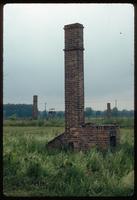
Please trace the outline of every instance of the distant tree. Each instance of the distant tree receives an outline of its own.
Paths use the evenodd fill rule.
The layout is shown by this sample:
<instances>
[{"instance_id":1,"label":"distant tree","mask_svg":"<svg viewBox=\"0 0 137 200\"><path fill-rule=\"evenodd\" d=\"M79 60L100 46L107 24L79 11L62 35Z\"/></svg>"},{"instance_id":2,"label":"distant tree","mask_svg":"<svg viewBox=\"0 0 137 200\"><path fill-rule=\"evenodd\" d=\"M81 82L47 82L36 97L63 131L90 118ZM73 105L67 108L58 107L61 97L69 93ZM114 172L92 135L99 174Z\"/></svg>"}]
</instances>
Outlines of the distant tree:
<instances>
[{"instance_id":1,"label":"distant tree","mask_svg":"<svg viewBox=\"0 0 137 200\"><path fill-rule=\"evenodd\" d=\"M129 117L133 117L134 115L134 110L130 110L129 113Z\"/></svg>"},{"instance_id":2,"label":"distant tree","mask_svg":"<svg viewBox=\"0 0 137 200\"><path fill-rule=\"evenodd\" d=\"M16 114L16 118L31 118L32 116L32 105L30 104L4 104L3 109L3 115L4 119L15 116ZM115 107L111 110L111 113L112 117L118 117L116 116L125 117L133 117L134 115L134 110L128 110L124 109L120 111ZM56 117L63 118L65 113L64 111L51 111L51 113L46 111L39 111L39 117L42 118L48 118ZM107 112L106 110L102 111L97 110L97 111L94 110L90 107L86 107L85 112L85 116L88 117L105 117Z\"/></svg>"},{"instance_id":3,"label":"distant tree","mask_svg":"<svg viewBox=\"0 0 137 200\"><path fill-rule=\"evenodd\" d=\"M113 117L117 117L118 115L118 111L117 107L114 107L111 112Z\"/></svg>"},{"instance_id":4,"label":"distant tree","mask_svg":"<svg viewBox=\"0 0 137 200\"><path fill-rule=\"evenodd\" d=\"M93 115L93 111L91 107L86 107L85 112L85 116L87 117L91 117Z\"/></svg>"},{"instance_id":5,"label":"distant tree","mask_svg":"<svg viewBox=\"0 0 137 200\"><path fill-rule=\"evenodd\" d=\"M25 118L32 117L32 105L28 104L5 104L3 107L4 112L5 114L5 118L7 118L11 116L16 115L17 118Z\"/></svg>"},{"instance_id":6,"label":"distant tree","mask_svg":"<svg viewBox=\"0 0 137 200\"><path fill-rule=\"evenodd\" d=\"M56 116L60 118L64 118L64 112L62 111L56 111Z\"/></svg>"},{"instance_id":7,"label":"distant tree","mask_svg":"<svg viewBox=\"0 0 137 200\"><path fill-rule=\"evenodd\" d=\"M48 114L47 111L43 111L42 113L42 117L45 118L47 118Z\"/></svg>"},{"instance_id":8,"label":"distant tree","mask_svg":"<svg viewBox=\"0 0 137 200\"><path fill-rule=\"evenodd\" d=\"M103 110L105 111L102 111L102 116L105 117L107 116L107 110Z\"/></svg>"},{"instance_id":9,"label":"distant tree","mask_svg":"<svg viewBox=\"0 0 137 200\"><path fill-rule=\"evenodd\" d=\"M17 118L16 114L14 114L10 116L9 119L14 120L18 119Z\"/></svg>"},{"instance_id":10,"label":"distant tree","mask_svg":"<svg viewBox=\"0 0 137 200\"><path fill-rule=\"evenodd\" d=\"M132 110L129 111L125 109L124 108L121 112L121 116L129 117L133 117L134 115L134 111Z\"/></svg>"},{"instance_id":11,"label":"distant tree","mask_svg":"<svg viewBox=\"0 0 137 200\"><path fill-rule=\"evenodd\" d=\"M96 117L101 117L101 113L102 115L101 111L97 110L99 111L96 111Z\"/></svg>"}]
</instances>

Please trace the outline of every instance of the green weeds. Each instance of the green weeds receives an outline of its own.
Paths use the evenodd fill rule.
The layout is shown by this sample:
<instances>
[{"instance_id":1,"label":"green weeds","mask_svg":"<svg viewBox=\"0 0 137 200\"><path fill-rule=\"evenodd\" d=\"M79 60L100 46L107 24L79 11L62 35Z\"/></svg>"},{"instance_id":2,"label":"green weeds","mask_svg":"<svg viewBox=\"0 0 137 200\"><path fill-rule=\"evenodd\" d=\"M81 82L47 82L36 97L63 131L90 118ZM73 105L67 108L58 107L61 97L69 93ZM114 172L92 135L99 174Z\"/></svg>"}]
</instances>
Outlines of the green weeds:
<instances>
[{"instance_id":1,"label":"green weeds","mask_svg":"<svg viewBox=\"0 0 137 200\"><path fill-rule=\"evenodd\" d=\"M134 191L134 153L133 146L134 144L133 129L120 129L121 137L121 142L114 152L109 151L105 152L101 152L94 148L85 153L81 151L77 152L59 150L49 151L46 147L47 142L64 131L64 127L8 127L4 127L3 142L4 147L3 152L3 160L4 194L8 196L131 196Z\"/></svg>"}]
</instances>

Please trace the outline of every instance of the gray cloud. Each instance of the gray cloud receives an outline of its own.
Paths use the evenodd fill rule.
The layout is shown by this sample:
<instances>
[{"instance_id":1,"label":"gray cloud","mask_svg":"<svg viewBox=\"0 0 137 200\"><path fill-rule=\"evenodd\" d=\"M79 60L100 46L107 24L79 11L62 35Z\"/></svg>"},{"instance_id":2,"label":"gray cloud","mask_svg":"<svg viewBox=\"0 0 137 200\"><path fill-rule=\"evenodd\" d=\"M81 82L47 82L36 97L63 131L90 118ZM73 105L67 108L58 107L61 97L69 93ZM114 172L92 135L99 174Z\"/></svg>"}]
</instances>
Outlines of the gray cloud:
<instances>
[{"instance_id":1,"label":"gray cloud","mask_svg":"<svg viewBox=\"0 0 137 200\"><path fill-rule=\"evenodd\" d=\"M134 63L133 59L134 51L133 47L134 35L134 10L132 5L128 4L123 5L97 4L71 4L67 5L63 4L48 4L44 6L38 5L16 5L6 5L4 11L4 96L4 102L21 103L32 103L32 97L35 93L39 95L39 108L44 110L44 103L47 102L48 108L55 107L57 110L64 109L64 54L63 50L64 46L64 32L63 28L65 24L78 22L84 24L84 43L85 49L84 56L85 102L85 106L90 106L94 108L103 109L105 108L106 101L110 100L113 102L116 98L119 102L119 108L122 109L126 108L129 109L133 108Z\"/></svg>"}]
</instances>

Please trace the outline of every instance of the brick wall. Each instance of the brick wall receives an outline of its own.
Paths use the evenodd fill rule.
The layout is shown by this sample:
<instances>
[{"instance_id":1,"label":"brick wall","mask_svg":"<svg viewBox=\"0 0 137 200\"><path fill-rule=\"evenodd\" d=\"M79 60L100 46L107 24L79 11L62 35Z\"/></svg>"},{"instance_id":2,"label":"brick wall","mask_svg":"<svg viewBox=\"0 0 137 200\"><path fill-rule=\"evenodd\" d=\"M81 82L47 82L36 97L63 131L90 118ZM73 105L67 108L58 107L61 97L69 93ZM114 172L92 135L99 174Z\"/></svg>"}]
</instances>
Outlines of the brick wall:
<instances>
[{"instance_id":1,"label":"brick wall","mask_svg":"<svg viewBox=\"0 0 137 200\"><path fill-rule=\"evenodd\" d=\"M114 141L112 142L115 142L115 147L118 143L119 145L119 127L118 127L114 125L98 125L100 126L94 125L92 125L88 127L70 128L70 129L69 135L68 133L64 133L60 135L55 138L50 142L49 142L48 146L52 148L58 147L63 148L66 146L67 147L72 148L76 150L88 150L91 148L96 146L97 147L101 149L107 149L113 146L111 143L111 139L112 137Z\"/></svg>"}]
</instances>

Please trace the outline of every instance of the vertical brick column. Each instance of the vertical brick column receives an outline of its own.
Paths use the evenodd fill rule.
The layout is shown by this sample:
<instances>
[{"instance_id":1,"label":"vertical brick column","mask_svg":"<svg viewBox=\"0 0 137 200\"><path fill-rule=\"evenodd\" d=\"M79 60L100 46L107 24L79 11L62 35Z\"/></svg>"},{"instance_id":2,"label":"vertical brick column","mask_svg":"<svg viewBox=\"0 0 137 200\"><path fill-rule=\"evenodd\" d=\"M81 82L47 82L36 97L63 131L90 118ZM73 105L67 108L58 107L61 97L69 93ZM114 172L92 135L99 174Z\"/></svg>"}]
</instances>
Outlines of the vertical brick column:
<instances>
[{"instance_id":1,"label":"vertical brick column","mask_svg":"<svg viewBox=\"0 0 137 200\"><path fill-rule=\"evenodd\" d=\"M0 4L0 115L2 120L3 116L3 11L4 7L3 9L3 4Z\"/></svg>"},{"instance_id":2,"label":"vertical brick column","mask_svg":"<svg viewBox=\"0 0 137 200\"><path fill-rule=\"evenodd\" d=\"M65 131L69 133L69 129L72 127L78 127L82 124L84 123L84 80L83 51L84 50L83 45L83 25L78 23L74 23L76 24L72 24L66 25L64 26L65 34L65 50L64 48L65 56Z\"/></svg>"},{"instance_id":3,"label":"vertical brick column","mask_svg":"<svg viewBox=\"0 0 137 200\"><path fill-rule=\"evenodd\" d=\"M111 104L109 103L107 103L107 117L110 118L111 116Z\"/></svg>"},{"instance_id":4,"label":"vertical brick column","mask_svg":"<svg viewBox=\"0 0 137 200\"><path fill-rule=\"evenodd\" d=\"M38 117L38 97L39 96L35 95L33 97L33 119L37 119Z\"/></svg>"}]
</instances>

